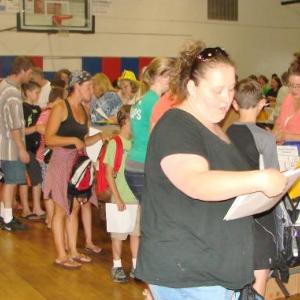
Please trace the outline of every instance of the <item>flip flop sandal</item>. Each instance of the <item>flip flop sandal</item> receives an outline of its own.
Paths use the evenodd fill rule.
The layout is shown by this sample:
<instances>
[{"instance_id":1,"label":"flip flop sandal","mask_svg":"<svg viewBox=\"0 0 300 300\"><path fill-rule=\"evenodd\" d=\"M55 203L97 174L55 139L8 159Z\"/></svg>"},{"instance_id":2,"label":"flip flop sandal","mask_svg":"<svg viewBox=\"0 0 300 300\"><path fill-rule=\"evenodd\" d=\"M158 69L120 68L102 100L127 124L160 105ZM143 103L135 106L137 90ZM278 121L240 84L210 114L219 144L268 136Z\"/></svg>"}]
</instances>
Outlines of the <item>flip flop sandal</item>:
<instances>
[{"instance_id":1,"label":"flip flop sandal","mask_svg":"<svg viewBox=\"0 0 300 300\"><path fill-rule=\"evenodd\" d=\"M37 214L32 213L25 216L20 217L23 219L30 220L39 220L40 219L39 216L35 215Z\"/></svg>"},{"instance_id":2,"label":"flip flop sandal","mask_svg":"<svg viewBox=\"0 0 300 300\"><path fill-rule=\"evenodd\" d=\"M91 263L92 261L92 260L89 256L82 254L77 255L79 256L72 257L72 261L73 260L80 263Z\"/></svg>"},{"instance_id":3,"label":"flip flop sandal","mask_svg":"<svg viewBox=\"0 0 300 300\"><path fill-rule=\"evenodd\" d=\"M78 264L78 262L75 263L75 261L71 259L67 258L67 259L60 261L55 261L54 264L56 266L63 268L63 269L72 270L80 269L81 268L81 264Z\"/></svg>"},{"instance_id":4,"label":"flip flop sandal","mask_svg":"<svg viewBox=\"0 0 300 300\"><path fill-rule=\"evenodd\" d=\"M87 247L83 248L85 249L85 251L95 254L98 254L103 253L103 249L97 246L93 246L95 247Z\"/></svg>"}]
</instances>

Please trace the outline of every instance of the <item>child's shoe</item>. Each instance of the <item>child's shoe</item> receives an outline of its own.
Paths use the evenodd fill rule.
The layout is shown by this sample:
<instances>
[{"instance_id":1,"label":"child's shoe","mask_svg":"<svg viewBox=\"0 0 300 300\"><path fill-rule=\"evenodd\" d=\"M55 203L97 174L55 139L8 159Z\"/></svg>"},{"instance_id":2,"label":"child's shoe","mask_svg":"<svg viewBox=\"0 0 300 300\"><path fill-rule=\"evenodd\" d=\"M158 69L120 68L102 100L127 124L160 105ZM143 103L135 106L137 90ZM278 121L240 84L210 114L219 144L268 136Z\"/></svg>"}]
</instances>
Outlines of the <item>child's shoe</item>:
<instances>
[{"instance_id":1,"label":"child's shoe","mask_svg":"<svg viewBox=\"0 0 300 300\"><path fill-rule=\"evenodd\" d=\"M123 283L127 282L128 280L128 279L122 267L115 267L117 268L112 268L112 277L114 282Z\"/></svg>"}]
</instances>

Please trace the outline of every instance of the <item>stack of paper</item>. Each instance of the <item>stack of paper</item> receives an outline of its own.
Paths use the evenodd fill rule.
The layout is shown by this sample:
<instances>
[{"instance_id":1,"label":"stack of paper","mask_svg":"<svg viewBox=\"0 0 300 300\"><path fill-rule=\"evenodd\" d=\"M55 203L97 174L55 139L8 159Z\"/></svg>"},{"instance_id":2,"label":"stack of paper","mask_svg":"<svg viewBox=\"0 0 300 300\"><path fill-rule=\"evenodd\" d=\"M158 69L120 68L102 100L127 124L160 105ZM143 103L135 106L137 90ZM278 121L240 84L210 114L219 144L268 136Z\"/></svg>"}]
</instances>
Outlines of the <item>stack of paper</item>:
<instances>
[{"instance_id":1,"label":"stack of paper","mask_svg":"<svg viewBox=\"0 0 300 300\"><path fill-rule=\"evenodd\" d=\"M283 173L288 179L288 183L284 191L279 195L275 197L270 198L266 196L263 192L257 192L245 195L238 196L235 200L225 216L223 220L231 220L257 214L266 211L274 206L283 196L290 188L300 175L300 169L295 169L289 170Z\"/></svg>"}]
</instances>

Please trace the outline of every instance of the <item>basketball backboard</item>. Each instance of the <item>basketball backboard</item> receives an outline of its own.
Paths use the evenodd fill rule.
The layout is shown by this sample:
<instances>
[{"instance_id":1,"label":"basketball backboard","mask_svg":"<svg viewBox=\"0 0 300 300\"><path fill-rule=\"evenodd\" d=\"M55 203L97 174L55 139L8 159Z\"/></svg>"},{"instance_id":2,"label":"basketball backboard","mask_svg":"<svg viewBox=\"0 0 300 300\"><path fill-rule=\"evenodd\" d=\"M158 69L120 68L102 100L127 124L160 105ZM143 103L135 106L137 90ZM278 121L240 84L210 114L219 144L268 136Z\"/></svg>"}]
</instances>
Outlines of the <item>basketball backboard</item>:
<instances>
[{"instance_id":1,"label":"basketball backboard","mask_svg":"<svg viewBox=\"0 0 300 300\"><path fill-rule=\"evenodd\" d=\"M91 5L89 0L21 0L20 11L17 15L17 27L18 31L50 32L58 32L62 31L82 33L94 33L95 19L91 12Z\"/></svg>"}]
</instances>

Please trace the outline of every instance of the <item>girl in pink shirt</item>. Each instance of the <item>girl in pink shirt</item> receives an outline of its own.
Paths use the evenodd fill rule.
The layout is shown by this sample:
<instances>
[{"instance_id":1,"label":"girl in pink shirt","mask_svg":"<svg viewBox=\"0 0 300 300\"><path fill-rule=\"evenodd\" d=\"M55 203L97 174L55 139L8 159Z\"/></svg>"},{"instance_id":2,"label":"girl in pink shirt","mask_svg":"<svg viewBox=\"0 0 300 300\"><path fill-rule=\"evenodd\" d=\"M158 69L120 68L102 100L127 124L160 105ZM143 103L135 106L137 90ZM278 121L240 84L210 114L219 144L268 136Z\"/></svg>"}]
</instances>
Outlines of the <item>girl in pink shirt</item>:
<instances>
[{"instance_id":1,"label":"girl in pink shirt","mask_svg":"<svg viewBox=\"0 0 300 300\"><path fill-rule=\"evenodd\" d=\"M289 93L282 103L280 111L279 116L276 121L273 131L274 134L278 143L282 143L285 141L300 141L300 52L294 55L295 59L290 66L288 71Z\"/></svg>"}]
</instances>

